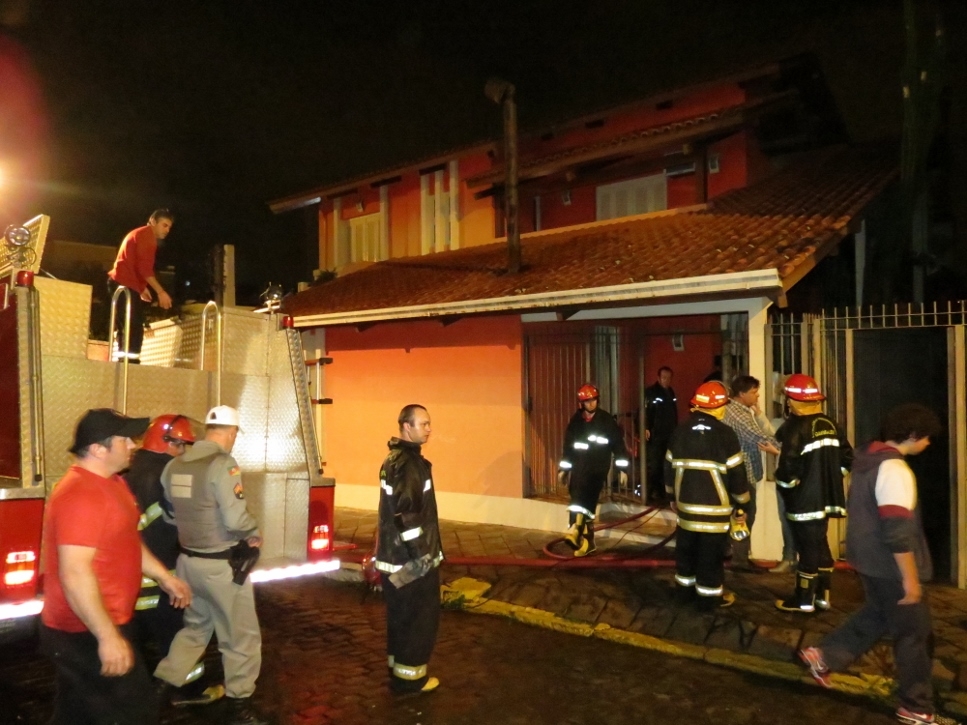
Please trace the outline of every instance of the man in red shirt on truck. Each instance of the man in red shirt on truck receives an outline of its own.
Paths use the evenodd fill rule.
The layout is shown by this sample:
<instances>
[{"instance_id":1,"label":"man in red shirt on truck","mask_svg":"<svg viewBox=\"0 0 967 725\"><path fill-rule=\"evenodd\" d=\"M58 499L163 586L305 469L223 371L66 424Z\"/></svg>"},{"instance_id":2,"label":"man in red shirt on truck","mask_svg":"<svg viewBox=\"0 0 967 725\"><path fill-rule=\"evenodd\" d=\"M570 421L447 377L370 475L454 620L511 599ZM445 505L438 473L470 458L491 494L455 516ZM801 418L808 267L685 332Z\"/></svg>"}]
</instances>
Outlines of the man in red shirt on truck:
<instances>
[{"instance_id":1,"label":"man in red shirt on truck","mask_svg":"<svg viewBox=\"0 0 967 725\"><path fill-rule=\"evenodd\" d=\"M168 209L158 209L151 214L147 225L133 230L127 234L121 244L113 267L108 274L108 291L112 297L118 286L131 289L130 343L124 350L125 303L123 295L116 316L116 324L119 358L127 357L132 363L140 363L140 354L143 341L144 305L152 302L151 289L156 293L159 306L166 310L172 307L172 299L156 279L154 268L158 243L166 238L173 225L174 217Z\"/></svg>"},{"instance_id":2,"label":"man in red shirt on truck","mask_svg":"<svg viewBox=\"0 0 967 725\"><path fill-rule=\"evenodd\" d=\"M117 725L152 725L158 721L158 704L154 685L137 651L131 647L132 618L143 575L156 580L176 607L186 607L192 598L188 585L170 573L142 542L138 531L139 511L134 497L118 472L127 468L134 445L131 439L144 433L149 419L129 418L109 409L88 410L78 423L71 451L77 460L56 485L46 507L43 534L43 570L45 574L45 604L41 616L41 650L53 661L56 672L56 694L51 724L62 725L84 722L113 723Z\"/></svg>"}]
</instances>

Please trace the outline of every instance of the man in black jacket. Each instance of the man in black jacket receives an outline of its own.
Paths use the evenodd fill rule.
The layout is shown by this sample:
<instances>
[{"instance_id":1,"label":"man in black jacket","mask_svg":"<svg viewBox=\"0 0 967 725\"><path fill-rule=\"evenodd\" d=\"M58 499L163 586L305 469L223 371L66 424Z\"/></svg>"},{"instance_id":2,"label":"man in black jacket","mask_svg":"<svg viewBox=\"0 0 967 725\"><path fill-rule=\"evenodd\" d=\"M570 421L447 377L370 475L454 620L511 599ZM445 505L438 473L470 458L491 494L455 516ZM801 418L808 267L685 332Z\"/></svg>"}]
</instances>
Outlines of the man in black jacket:
<instances>
[{"instance_id":1,"label":"man in black jacket","mask_svg":"<svg viewBox=\"0 0 967 725\"><path fill-rule=\"evenodd\" d=\"M665 461L665 485L679 518L676 534L676 580L682 600L697 598L701 608L729 607L736 597L724 589L724 559L733 519L744 525L745 514L739 511L750 502L749 486L742 450L736 433L722 421L729 398L721 382L708 382L700 385L691 400L692 415L676 428L671 438Z\"/></svg>"},{"instance_id":2,"label":"man in black jacket","mask_svg":"<svg viewBox=\"0 0 967 725\"><path fill-rule=\"evenodd\" d=\"M570 526L564 540L578 558L595 552L593 522L595 518L598 499L611 466L613 455L615 467L619 469L619 480L622 487L626 486L629 458L622 431L611 414L599 407L599 392L595 385L585 384L577 391L579 407L570 420L565 432L562 458L559 464L559 481L568 483L570 502L568 508Z\"/></svg>"},{"instance_id":3,"label":"man in black jacket","mask_svg":"<svg viewBox=\"0 0 967 725\"><path fill-rule=\"evenodd\" d=\"M848 558L863 582L866 601L842 626L825 636L818 646L801 649L799 655L819 684L830 688L830 670L842 670L872 647L882 636L891 635L898 680L899 707L896 713L897 721L911 725L926 723L956 725L952 719L936 714L933 701L930 612L921 583L931 580L932 565L922 526L915 477L903 457L922 453L941 430L941 422L933 411L920 404L904 404L890 411L883 420L880 439L857 452L849 495L847 543Z\"/></svg>"},{"instance_id":4,"label":"man in black jacket","mask_svg":"<svg viewBox=\"0 0 967 725\"><path fill-rule=\"evenodd\" d=\"M398 418L399 436L389 440L389 452L380 469L380 491L378 537L375 566L381 573L382 586L387 605L387 647L391 690L398 693L432 691L440 685L438 678L427 676L427 665L435 643L439 623L440 595L439 565L443 559L431 465L421 454L421 446L427 442L431 432L430 418L424 406L412 404L403 408Z\"/></svg>"},{"instance_id":5,"label":"man in black jacket","mask_svg":"<svg viewBox=\"0 0 967 725\"><path fill-rule=\"evenodd\" d=\"M658 380L645 390L646 416L646 473L647 499L652 502L663 502L665 495L665 486L663 481L664 461L670 438L678 423L677 397L671 385L673 372L671 368L664 366L658 370Z\"/></svg>"},{"instance_id":6,"label":"man in black jacket","mask_svg":"<svg viewBox=\"0 0 967 725\"><path fill-rule=\"evenodd\" d=\"M831 577L834 564L827 538L828 518L843 518L846 514L843 478L852 466L853 450L843 431L822 409L824 396L813 378L797 373L788 378L784 387L791 414L775 434L781 450L776 471L776 482L785 505L786 515L791 524L799 562L794 593L786 599L776 601L776 608L791 612L813 612L817 606L824 610L830 608Z\"/></svg>"}]
</instances>

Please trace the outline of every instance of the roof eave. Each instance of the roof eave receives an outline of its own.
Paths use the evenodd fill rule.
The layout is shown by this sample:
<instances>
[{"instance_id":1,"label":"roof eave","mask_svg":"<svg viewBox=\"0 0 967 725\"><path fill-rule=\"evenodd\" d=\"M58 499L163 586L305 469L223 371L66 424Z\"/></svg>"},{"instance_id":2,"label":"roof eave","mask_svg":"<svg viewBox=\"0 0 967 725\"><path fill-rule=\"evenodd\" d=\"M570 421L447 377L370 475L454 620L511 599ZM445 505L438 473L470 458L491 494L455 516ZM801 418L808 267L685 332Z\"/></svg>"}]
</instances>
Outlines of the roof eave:
<instances>
[{"instance_id":1,"label":"roof eave","mask_svg":"<svg viewBox=\"0 0 967 725\"><path fill-rule=\"evenodd\" d=\"M777 269L768 269L592 288L433 304L293 316L295 327L300 328L341 325L354 325L379 322L491 313L496 314L519 311L531 311L551 308L585 306L687 298L713 298L717 296L733 296L737 293L758 297L779 295L784 289Z\"/></svg>"}]
</instances>

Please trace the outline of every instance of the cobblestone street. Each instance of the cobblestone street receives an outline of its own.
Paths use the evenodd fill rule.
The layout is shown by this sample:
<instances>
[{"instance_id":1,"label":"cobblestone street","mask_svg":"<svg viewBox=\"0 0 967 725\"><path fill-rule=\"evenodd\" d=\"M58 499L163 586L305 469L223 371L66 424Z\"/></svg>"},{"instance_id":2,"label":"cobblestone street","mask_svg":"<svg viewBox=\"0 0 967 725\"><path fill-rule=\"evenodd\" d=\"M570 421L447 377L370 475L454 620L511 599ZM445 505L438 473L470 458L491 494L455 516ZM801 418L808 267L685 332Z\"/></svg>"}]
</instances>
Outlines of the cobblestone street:
<instances>
[{"instance_id":1,"label":"cobblestone street","mask_svg":"<svg viewBox=\"0 0 967 725\"><path fill-rule=\"evenodd\" d=\"M504 619L445 610L431 671L443 681L438 692L422 696L394 697L387 693L384 642L384 610L379 594L368 594L363 586L316 578L261 585L256 591L264 638L264 665L255 702L279 724L382 723L395 725L480 723L573 725L667 723L765 724L834 723L877 725L893 722L890 712L868 700L822 691L816 687L751 675L691 660L666 656L632 647L530 627ZM8 650L0 654L0 723L43 723L50 709L53 671L44 659L28 650ZM221 721L218 705L189 711L163 710L163 722L184 725ZM211 648L208 658L213 672L219 670L217 653Z\"/></svg>"}]
</instances>

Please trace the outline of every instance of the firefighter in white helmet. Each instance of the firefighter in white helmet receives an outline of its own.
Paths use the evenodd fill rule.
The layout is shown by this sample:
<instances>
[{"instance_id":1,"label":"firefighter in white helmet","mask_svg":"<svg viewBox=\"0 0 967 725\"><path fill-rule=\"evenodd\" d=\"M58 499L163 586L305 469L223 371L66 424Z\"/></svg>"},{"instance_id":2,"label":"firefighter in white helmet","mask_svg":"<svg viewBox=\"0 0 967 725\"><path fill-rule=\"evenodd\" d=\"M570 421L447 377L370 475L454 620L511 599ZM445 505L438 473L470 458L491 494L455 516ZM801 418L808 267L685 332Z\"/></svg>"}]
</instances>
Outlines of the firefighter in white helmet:
<instances>
[{"instance_id":1,"label":"firefighter in white helmet","mask_svg":"<svg viewBox=\"0 0 967 725\"><path fill-rule=\"evenodd\" d=\"M586 383L580 387L577 395L579 407L572 417L565 432L563 453L559 466L559 480L562 484L567 480L570 498L569 507L569 528L564 540L578 558L595 552L593 523L598 500L614 456L614 466L619 469L620 486L626 486L629 458L622 431L611 414L599 407L599 392L596 386Z\"/></svg>"},{"instance_id":2,"label":"firefighter in white helmet","mask_svg":"<svg viewBox=\"0 0 967 725\"><path fill-rule=\"evenodd\" d=\"M743 532L745 516L741 507L750 501L749 486L742 450L736 433L722 421L729 398L722 383L715 381L700 384L691 400L691 415L675 429L670 440L665 463L665 486L678 514L676 537L676 579L681 600L688 601L697 600L701 608L727 607L734 603L735 596L724 589L724 559L730 531Z\"/></svg>"},{"instance_id":3,"label":"firefighter in white helmet","mask_svg":"<svg viewBox=\"0 0 967 725\"><path fill-rule=\"evenodd\" d=\"M814 612L817 605L820 609L829 609L833 560L827 539L828 519L845 517L846 501L843 479L852 466L853 450L842 429L823 412L822 402L826 399L813 377L798 373L787 378L784 390L791 414L775 434L782 447L775 475L791 526L799 561L794 594L784 600L775 601L778 609L791 612Z\"/></svg>"}]
</instances>

